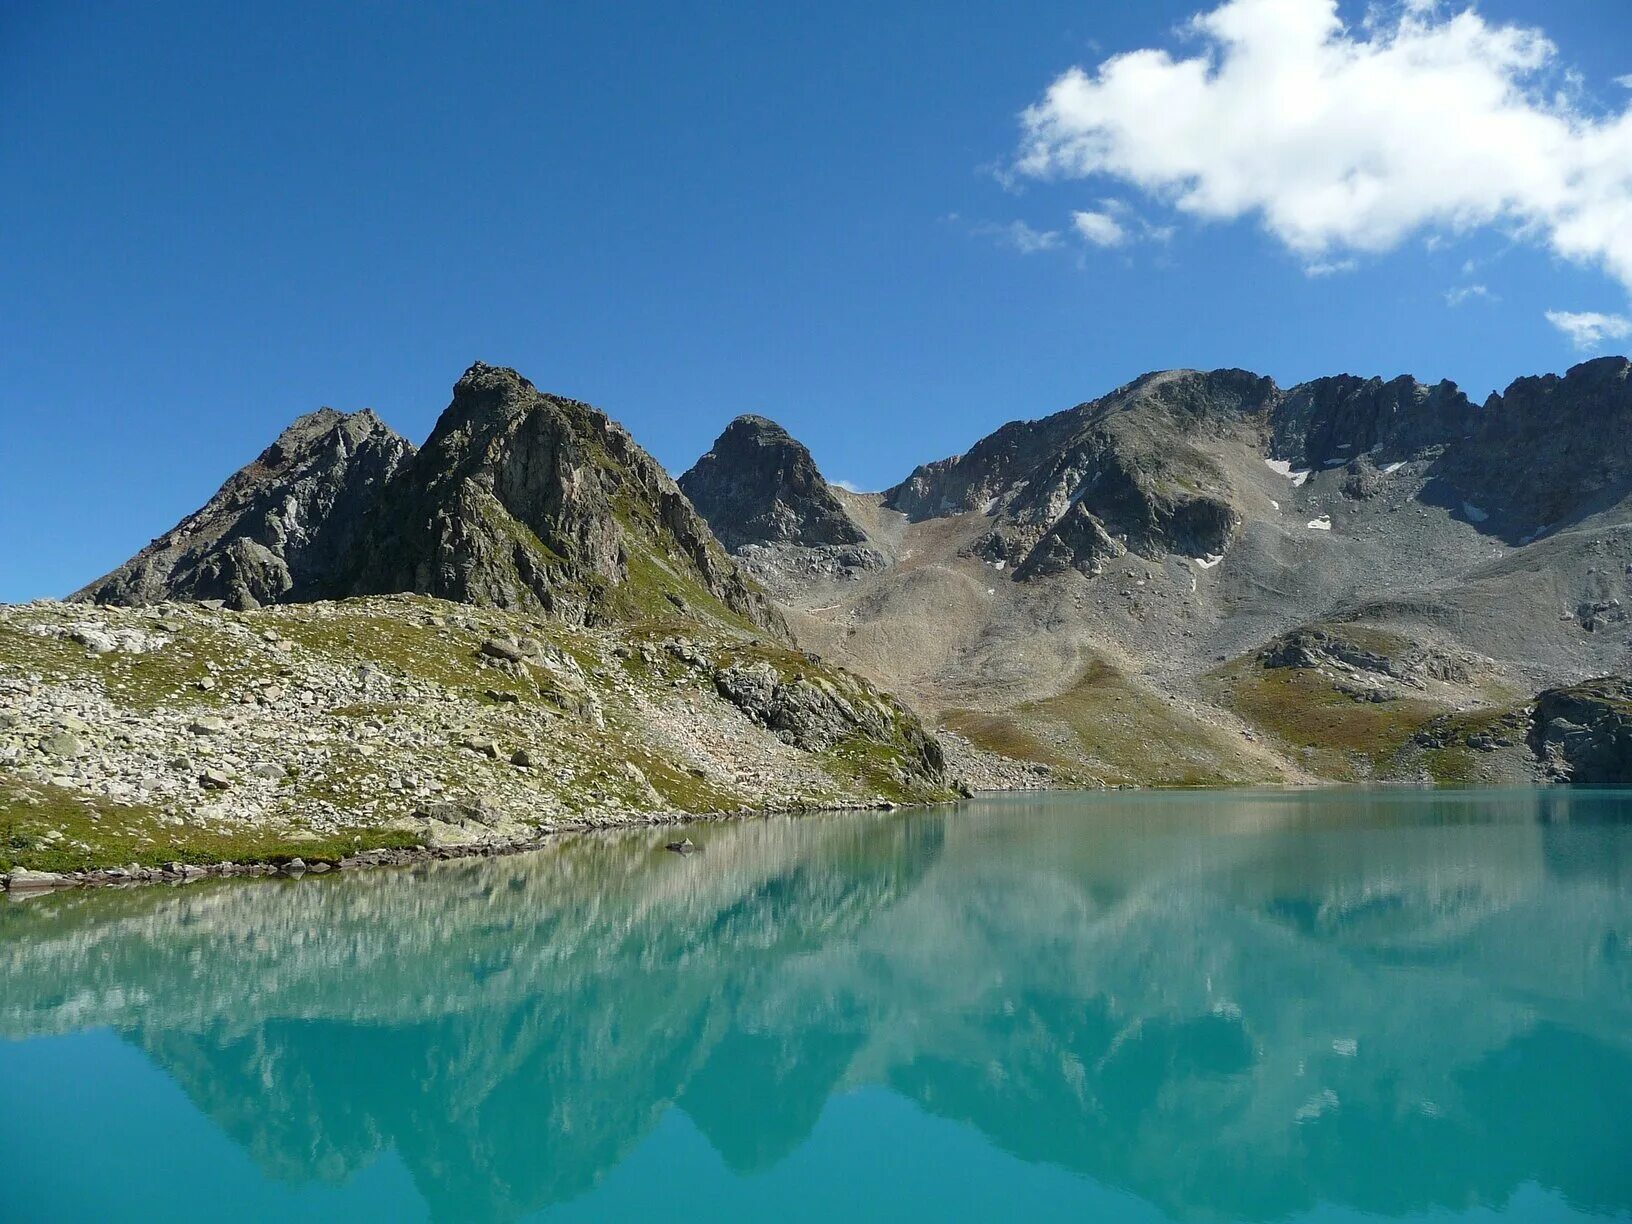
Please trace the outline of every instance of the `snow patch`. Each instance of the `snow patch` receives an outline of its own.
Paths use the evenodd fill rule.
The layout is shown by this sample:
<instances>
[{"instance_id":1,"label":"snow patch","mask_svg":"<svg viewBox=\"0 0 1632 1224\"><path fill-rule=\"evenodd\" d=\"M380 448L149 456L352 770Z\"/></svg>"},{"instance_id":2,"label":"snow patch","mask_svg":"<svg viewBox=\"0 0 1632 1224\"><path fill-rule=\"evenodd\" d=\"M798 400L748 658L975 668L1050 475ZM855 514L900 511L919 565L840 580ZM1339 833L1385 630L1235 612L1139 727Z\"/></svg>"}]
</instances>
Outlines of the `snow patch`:
<instances>
[{"instance_id":1,"label":"snow patch","mask_svg":"<svg viewBox=\"0 0 1632 1224\"><path fill-rule=\"evenodd\" d=\"M1000 559L994 562L993 565L994 569L1001 571L1005 569L1006 564L1005 560Z\"/></svg>"},{"instance_id":2,"label":"snow patch","mask_svg":"<svg viewBox=\"0 0 1632 1224\"><path fill-rule=\"evenodd\" d=\"M1322 515L1307 522L1307 529L1314 530L1330 531L1332 528L1332 523L1329 515Z\"/></svg>"},{"instance_id":3,"label":"snow patch","mask_svg":"<svg viewBox=\"0 0 1632 1224\"><path fill-rule=\"evenodd\" d=\"M1487 520L1489 516L1487 512L1469 502L1464 502L1462 507L1465 516L1473 523L1481 523Z\"/></svg>"},{"instance_id":4,"label":"snow patch","mask_svg":"<svg viewBox=\"0 0 1632 1224\"><path fill-rule=\"evenodd\" d=\"M1274 499L1270 499L1270 503L1273 508L1277 510L1277 511L1281 509L1280 503Z\"/></svg>"},{"instance_id":5,"label":"snow patch","mask_svg":"<svg viewBox=\"0 0 1632 1224\"><path fill-rule=\"evenodd\" d=\"M1312 473L1308 470L1294 470L1289 461L1265 458L1265 462L1275 472L1290 479L1295 487L1302 486L1309 478Z\"/></svg>"},{"instance_id":6,"label":"snow patch","mask_svg":"<svg viewBox=\"0 0 1632 1224\"><path fill-rule=\"evenodd\" d=\"M1405 466L1405 461L1396 461L1385 466L1382 470L1383 474L1392 474Z\"/></svg>"},{"instance_id":7,"label":"snow patch","mask_svg":"<svg viewBox=\"0 0 1632 1224\"><path fill-rule=\"evenodd\" d=\"M1197 567L1203 569L1210 569L1216 567L1223 559L1223 554L1209 554L1202 557L1193 559Z\"/></svg>"}]
</instances>

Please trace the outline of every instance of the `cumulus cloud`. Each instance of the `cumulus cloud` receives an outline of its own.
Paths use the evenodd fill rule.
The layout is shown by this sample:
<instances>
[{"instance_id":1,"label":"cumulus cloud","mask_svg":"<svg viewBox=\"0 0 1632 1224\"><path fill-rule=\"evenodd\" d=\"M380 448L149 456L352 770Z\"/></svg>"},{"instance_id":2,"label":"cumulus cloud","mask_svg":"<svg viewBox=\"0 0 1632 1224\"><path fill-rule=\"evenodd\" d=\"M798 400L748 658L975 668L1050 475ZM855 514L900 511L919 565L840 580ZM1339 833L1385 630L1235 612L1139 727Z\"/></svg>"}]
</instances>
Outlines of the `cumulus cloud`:
<instances>
[{"instance_id":1,"label":"cumulus cloud","mask_svg":"<svg viewBox=\"0 0 1632 1224\"><path fill-rule=\"evenodd\" d=\"M1459 306L1472 299L1498 300L1484 284L1471 284L1447 290L1444 296L1447 304L1453 307Z\"/></svg>"},{"instance_id":2,"label":"cumulus cloud","mask_svg":"<svg viewBox=\"0 0 1632 1224\"><path fill-rule=\"evenodd\" d=\"M1022 117L1023 136L1013 173L1037 179L1103 178L1127 183L1195 218L1222 220L1253 216L1312 269L1337 270L1349 256L1391 250L1414 234L1456 234L1492 226L1543 244L1563 258L1601 267L1632 290L1632 105L1616 113L1592 113L1558 67L1558 51L1538 28L1490 22L1473 9L1415 0L1386 10L1374 7L1358 28L1343 24L1335 0L1228 0L1185 27L1201 43L1196 54L1179 58L1162 49L1135 50L1061 75Z\"/></svg>"},{"instance_id":3,"label":"cumulus cloud","mask_svg":"<svg viewBox=\"0 0 1632 1224\"><path fill-rule=\"evenodd\" d=\"M1128 238L1128 233L1120 222L1108 212L1090 211L1076 211L1071 215L1076 232L1086 241L1099 247L1116 247L1124 244Z\"/></svg>"},{"instance_id":4,"label":"cumulus cloud","mask_svg":"<svg viewBox=\"0 0 1632 1224\"><path fill-rule=\"evenodd\" d=\"M1568 337L1576 348L1583 351L1591 351L1601 348L1606 340L1621 340L1632 336L1632 320L1624 316L1594 312L1574 312L1548 310L1546 314L1547 321Z\"/></svg>"}]
</instances>

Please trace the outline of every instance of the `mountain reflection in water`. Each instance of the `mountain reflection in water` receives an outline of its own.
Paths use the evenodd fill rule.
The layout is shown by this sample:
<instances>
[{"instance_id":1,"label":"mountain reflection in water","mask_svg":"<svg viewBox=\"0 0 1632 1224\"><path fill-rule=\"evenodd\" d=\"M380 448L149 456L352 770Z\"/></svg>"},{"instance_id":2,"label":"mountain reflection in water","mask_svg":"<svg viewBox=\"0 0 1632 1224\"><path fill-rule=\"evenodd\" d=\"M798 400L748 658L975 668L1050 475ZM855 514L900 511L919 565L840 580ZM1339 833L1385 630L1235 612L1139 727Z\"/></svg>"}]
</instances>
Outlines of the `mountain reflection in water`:
<instances>
[{"instance_id":1,"label":"mountain reflection in water","mask_svg":"<svg viewBox=\"0 0 1632 1224\"><path fill-rule=\"evenodd\" d=\"M1545 1188L1557 1212L1632 1212L1632 794L1554 791L1437 794L1413 792L1047 796L973 801L947 811L766 820L694 830L701 855L665 855L662 830L575 838L527 856L285 882L233 882L58 895L0 905L0 1035L13 1062L49 1036L111 1028L168 1076L269 1182L340 1187L388 1154L402 1163L433 1218L505 1220L596 1196L642 1145L660 1145L677 1110L712 1144L730 1178L772 1174L809 1141L836 1097L887 1092L922 1121L891 1132L903 1163L953 1123L1021 1180L1052 1167L1076 1176L1049 1184L1121 1191L1175 1219L1276 1220L1329 1205L1388 1215L1509 1204L1524 1187ZM0 1123L0 1145L31 1125L25 1110ZM7 1174L28 1202L29 1168Z\"/></svg>"}]
</instances>

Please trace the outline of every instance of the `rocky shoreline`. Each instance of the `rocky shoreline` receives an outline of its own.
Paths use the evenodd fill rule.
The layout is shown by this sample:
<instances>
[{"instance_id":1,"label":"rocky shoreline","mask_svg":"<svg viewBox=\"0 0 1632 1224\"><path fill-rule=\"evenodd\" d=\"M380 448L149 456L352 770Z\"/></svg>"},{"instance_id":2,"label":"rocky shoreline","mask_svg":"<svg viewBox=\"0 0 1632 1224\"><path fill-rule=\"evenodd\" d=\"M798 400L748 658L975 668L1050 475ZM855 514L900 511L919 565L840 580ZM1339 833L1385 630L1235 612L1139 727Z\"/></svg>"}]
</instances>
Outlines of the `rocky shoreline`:
<instances>
[{"instance_id":1,"label":"rocky shoreline","mask_svg":"<svg viewBox=\"0 0 1632 1224\"><path fill-rule=\"evenodd\" d=\"M550 828L522 838L503 838L446 845L423 845L369 849L332 859L280 855L269 861L202 864L171 862L152 868L133 863L123 867L59 873L18 868L0 875L0 890L19 900L63 890L152 884L181 885L212 878L277 877L299 879L308 876L376 868L403 867L448 860L499 857L540 849L564 835L637 827L684 827L696 824L732 822L792 814L815 815L870 811L887 812L928 808L938 805L925 803L905 804L884 801L866 805L743 809L738 811L701 813L631 813L620 819L591 819L556 823Z\"/></svg>"}]
</instances>

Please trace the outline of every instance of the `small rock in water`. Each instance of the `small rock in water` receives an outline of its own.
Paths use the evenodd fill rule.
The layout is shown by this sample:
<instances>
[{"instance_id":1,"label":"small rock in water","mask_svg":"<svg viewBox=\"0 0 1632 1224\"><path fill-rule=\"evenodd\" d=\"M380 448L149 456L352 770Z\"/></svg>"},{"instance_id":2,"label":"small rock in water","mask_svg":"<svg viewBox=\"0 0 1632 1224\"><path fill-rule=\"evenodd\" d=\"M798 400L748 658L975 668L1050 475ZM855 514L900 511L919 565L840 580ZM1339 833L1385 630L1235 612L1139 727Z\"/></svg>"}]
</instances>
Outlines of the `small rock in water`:
<instances>
[{"instance_id":1,"label":"small rock in water","mask_svg":"<svg viewBox=\"0 0 1632 1224\"><path fill-rule=\"evenodd\" d=\"M681 854L688 854L698 851L695 844L689 837L678 841L666 843L665 850Z\"/></svg>"},{"instance_id":2,"label":"small rock in water","mask_svg":"<svg viewBox=\"0 0 1632 1224\"><path fill-rule=\"evenodd\" d=\"M8 887L14 891L21 891L57 887L67 882L65 878L57 873L27 870L23 868L14 868L7 878Z\"/></svg>"}]
</instances>

